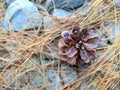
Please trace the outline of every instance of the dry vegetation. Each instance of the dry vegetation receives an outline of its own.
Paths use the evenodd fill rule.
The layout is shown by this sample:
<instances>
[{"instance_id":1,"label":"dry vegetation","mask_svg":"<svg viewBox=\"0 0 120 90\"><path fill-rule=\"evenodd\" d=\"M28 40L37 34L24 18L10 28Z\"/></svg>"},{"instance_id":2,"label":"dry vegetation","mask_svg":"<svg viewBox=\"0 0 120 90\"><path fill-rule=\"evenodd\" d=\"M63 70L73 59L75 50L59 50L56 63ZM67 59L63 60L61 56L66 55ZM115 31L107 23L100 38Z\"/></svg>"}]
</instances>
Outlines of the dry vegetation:
<instances>
[{"instance_id":1,"label":"dry vegetation","mask_svg":"<svg viewBox=\"0 0 120 90\"><path fill-rule=\"evenodd\" d=\"M107 1L109 2L104 3L103 0L91 0L92 4L90 12L85 16L78 14L74 16L68 18L62 19L57 19L56 18L57 22L55 26L51 28L51 30L44 32L44 29L22 30L18 32L10 31L5 30L4 27L0 27L0 64L6 63L6 65L2 68L0 68L0 90L12 90L16 89L19 90L24 86L30 86L29 82L30 78L32 78L32 72L35 71L41 72L41 74L43 81L42 85L39 87L35 86L37 85L31 86L36 90L44 90L46 86L50 86L50 85L47 78L46 73L47 70L51 70L55 72L57 72L57 78L58 83L64 81L60 79L59 73L67 71L65 66L61 68L61 63L65 63L60 61L60 57L56 56L49 52L57 52L57 45L58 39L60 36L60 32L64 30L64 29L68 29L71 30L71 29L75 24L79 24L80 28L88 27L96 30L99 36L103 35L104 31L109 33L109 37L107 38L103 38L102 37L101 42L105 41L109 39L111 39L115 42L111 45L107 45L103 47L97 48L97 56L98 56L94 62L88 68L84 69L73 67L76 70L78 70L79 74L77 78L67 83L62 85L59 90L89 90L90 87L95 87L96 89L94 90L115 90L120 89L120 55L119 57L120 51L120 45L119 43L120 35L118 35L118 26L120 18L120 5L117 5L110 0ZM0 18L3 18L5 12L4 1L0 1ZM111 25L112 25L114 24L116 28L115 29L114 28L115 36L112 35L111 30ZM12 88L11 84L15 82L17 82L17 88ZM27 73L31 73L31 76L26 77L26 78L21 78ZM51 59L46 63L45 62L46 57L47 58ZM86 83L86 85L81 88L79 87L84 83ZM23 79L23 83L18 83L20 82L18 81L22 79ZM107 26L103 26L106 21L108 24ZM36 57L39 61L31 59ZM36 63L40 61L40 64ZM39 76L37 73L36 74L36 76ZM38 80L42 79L39 77ZM52 88L51 86L51 90L53 90ZM9 71L6 73L4 72Z\"/></svg>"}]
</instances>

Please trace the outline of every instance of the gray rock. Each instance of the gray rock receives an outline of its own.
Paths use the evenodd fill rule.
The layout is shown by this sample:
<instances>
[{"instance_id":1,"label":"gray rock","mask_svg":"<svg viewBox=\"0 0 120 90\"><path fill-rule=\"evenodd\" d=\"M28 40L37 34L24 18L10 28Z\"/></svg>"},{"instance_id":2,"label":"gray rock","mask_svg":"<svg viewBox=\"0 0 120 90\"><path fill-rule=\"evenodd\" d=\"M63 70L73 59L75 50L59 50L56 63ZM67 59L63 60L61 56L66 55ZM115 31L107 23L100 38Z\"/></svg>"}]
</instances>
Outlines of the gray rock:
<instances>
[{"instance_id":1,"label":"gray rock","mask_svg":"<svg viewBox=\"0 0 120 90\"><path fill-rule=\"evenodd\" d=\"M30 0L30 1L35 3L40 4L46 1L47 0Z\"/></svg>"},{"instance_id":2,"label":"gray rock","mask_svg":"<svg viewBox=\"0 0 120 90\"><path fill-rule=\"evenodd\" d=\"M112 35L113 36L120 35L120 22L116 23L118 24L113 24L115 23L111 24L112 31L110 31ZM117 32L116 33L116 31L117 31Z\"/></svg>"},{"instance_id":3,"label":"gray rock","mask_svg":"<svg viewBox=\"0 0 120 90\"><path fill-rule=\"evenodd\" d=\"M2 26L2 20L0 18L0 29Z\"/></svg>"},{"instance_id":4,"label":"gray rock","mask_svg":"<svg viewBox=\"0 0 120 90\"><path fill-rule=\"evenodd\" d=\"M108 38L108 40L104 40L108 43L106 44L114 44L115 42L115 37L119 35L120 35L120 22L116 23L117 24L113 23L107 25L109 26L105 26L106 30L104 35L102 35L106 38ZM120 43L120 40L118 38L118 43Z\"/></svg>"},{"instance_id":5,"label":"gray rock","mask_svg":"<svg viewBox=\"0 0 120 90\"><path fill-rule=\"evenodd\" d=\"M4 19L0 19L0 32L6 34L4 33L9 33L5 30L4 26L3 22L4 24Z\"/></svg>"},{"instance_id":6,"label":"gray rock","mask_svg":"<svg viewBox=\"0 0 120 90\"><path fill-rule=\"evenodd\" d=\"M60 67L65 69L65 72L61 72L60 74L62 79L64 83L65 84L73 80L74 81L78 76L78 75L77 71L67 65L60 65L62 66Z\"/></svg>"},{"instance_id":7,"label":"gray rock","mask_svg":"<svg viewBox=\"0 0 120 90\"><path fill-rule=\"evenodd\" d=\"M8 63L4 61L0 60L0 69L3 69L6 65L7 67Z\"/></svg>"},{"instance_id":8,"label":"gray rock","mask_svg":"<svg viewBox=\"0 0 120 90\"><path fill-rule=\"evenodd\" d=\"M49 53L54 57L55 55L55 57L59 57L59 55L57 51L51 50ZM57 47L56 46L56 48L57 48Z\"/></svg>"},{"instance_id":9,"label":"gray rock","mask_svg":"<svg viewBox=\"0 0 120 90\"><path fill-rule=\"evenodd\" d=\"M98 36L100 39L100 44L99 42L98 47L103 47L109 45L111 45L115 43L115 38L118 34L119 37L120 33L120 22L115 23L117 24L113 23L108 23L111 21L106 21L104 24L104 28L99 29L95 29L94 32L95 36ZM120 39L118 39L118 43L120 43Z\"/></svg>"},{"instance_id":10,"label":"gray rock","mask_svg":"<svg viewBox=\"0 0 120 90\"><path fill-rule=\"evenodd\" d=\"M59 78L58 77L58 73L48 70L46 73L46 75L50 81L50 86L45 88L47 89L45 90L60 90L60 86L62 85L60 82Z\"/></svg>"},{"instance_id":11,"label":"gray rock","mask_svg":"<svg viewBox=\"0 0 120 90\"><path fill-rule=\"evenodd\" d=\"M23 87L22 86L21 90L34 90L33 86L27 85Z\"/></svg>"},{"instance_id":12,"label":"gray rock","mask_svg":"<svg viewBox=\"0 0 120 90\"><path fill-rule=\"evenodd\" d=\"M15 50L17 47L15 43L11 42L6 42L5 45L6 50L9 51Z\"/></svg>"},{"instance_id":13,"label":"gray rock","mask_svg":"<svg viewBox=\"0 0 120 90\"><path fill-rule=\"evenodd\" d=\"M16 1L14 0L6 0L5 2L8 7L12 2Z\"/></svg>"},{"instance_id":14,"label":"gray rock","mask_svg":"<svg viewBox=\"0 0 120 90\"><path fill-rule=\"evenodd\" d=\"M120 0L112 0L116 3L120 3Z\"/></svg>"},{"instance_id":15,"label":"gray rock","mask_svg":"<svg viewBox=\"0 0 120 90\"><path fill-rule=\"evenodd\" d=\"M114 90L120 90L120 85L118 84L117 86L112 89Z\"/></svg>"},{"instance_id":16,"label":"gray rock","mask_svg":"<svg viewBox=\"0 0 120 90\"><path fill-rule=\"evenodd\" d=\"M33 86L39 87L42 86L44 80L42 79L44 79L42 75L42 72L40 71L33 71L27 75L30 75L27 77L30 77L30 84Z\"/></svg>"},{"instance_id":17,"label":"gray rock","mask_svg":"<svg viewBox=\"0 0 120 90\"><path fill-rule=\"evenodd\" d=\"M67 11L62 9L54 9L52 15L58 17L59 18L63 18L73 15L73 13Z\"/></svg>"},{"instance_id":18,"label":"gray rock","mask_svg":"<svg viewBox=\"0 0 120 90\"><path fill-rule=\"evenodd\" d=\"M5 79L3 83L3 85L8 85L9 84L13 90L13 88L19 88L19 86L24 87L26 83L26 81L27 81L27 84L31 85L33 87L41 87L43 83L44 80L42 79L44 79L42 75L42 72L39 70L35 70L24 74L19 77L18 78L17 75L18 75L14 69L13 70L11 69L7 70L6 69L2 76L4 77L2 78L6 78ZM17 78L16 80L16 76ZM28 82L27 80L29 80Z\"/></svg>"},{"instance_id":19,"label":"gray rock","mask_svg":"<svg viewBox=\"0 0 120 90\"><path fill-rule=\"evenodd\" d=\"M47 8L52 8L56 7L59 8L63 8L72 9L77 8L81 6L85 3L86 0L47 0L46 5L49 7Z\"/></svg>"},{"instance_id":20,"label":"gray rock","mask_svg":"<svg viewBox=\"0 0 120 90\"><path fill-rule=\"evenodd\" d=\"M3 81L3 85L7 85L11 83L11 82L15 80L15 75L16 77L15 73L16 75L14 68L13 70L9 69L7 69L3 72L2 77L6 79ZM10 75L10 73L11 73L11 74ZM14 77L14 78L13 79L13 77ZM16 86L16 85L15 84L15 86Z\"/></svg>"},{"instance_id":21,"label":"gray rock","mask_svg":"<svg viewBox=\"0 0 120 90\"><path fill-rule=\"evenodd\" d=\"M82 7L78 8L76 12L79 14L83 15L87 15L91 8L91 3L90 2L86 2Z\"/></svg>"},{"instance_id":22,"label":"gray rock","mask_svg":"<svg viewBox=\"0 0 120 90\"><path fill-rule=\"evenodd\" d=\"M46 0L28 0L35 3L39 3L39 4L44 2ZM12 2L17 1L15 0L6 0L5 2L8 7Z\"/></svg>"},{"instance_id":23,"label":"gray rock","mask_svg":"<svg viewBox=\"0 0 120 90\"><path fill-rule=\"evenodd\" d=\"M42 15L39 13L37 8L34 4L27 0L21 0L23 1L19 0L15 0L17 1L12 2L7 9L4 21L4 27L9 30L13 30L18 31L24 29L29 29L34 27L38 27L42 20Z\"/></svg>"},{"instance_id":24,"label":"gray rock","mask_svg":"<svg viewBox=\"0 0 120 90\"><path fill-rule=\"evenodd\" d=\"M21 89L24 90L28 90L30 89L24 89L28 87L24 86L26 82L26 80L30 79L29 80L27 83L28 84L29 84L28 88L31 86L33 86L31 88L35 87L39 87L42 86L43 82L43 79L41 71L33 71L28 73L27 73L19 77L18 78L16 82L15 79L14 78L11 80L15 81L15 82L11 84L11 87L14 88L18 88L20 86L24 87ZM14 77L16 76L15 74ZM11 76L10 78L12 78ZM7 79L9 79L8 77ZM10 76L10 75L9 74L9 76Z\"/></svg>"},{"instance_id":25,"label":"gray rock","mask_svg":"<svg viewBox=\"0 0 120 90\"><path fill-rule=\"evenodd\" d=\"M55 24L55 20L54 20L50 17L48 16L46 16L43 18L44 22L44 30L47 31L51 29Z\"/></svg>"},{"instance_id":26,"label":"gray rock","mask_svg":"<svg viewBox=\"0 0 120 90\"><path fill-rule=\"evenodd\" d=\"M87 85L88 86L87 82L83 82L80 87L80 90L97 90L95 89L98 87L94 86L90 86L88 89ZM86 88L87 86L87 89Z\"/></svg>"},{"instance_id":27,"label":"gray rock","mask_svg":"<svg viewBox=\"0 0 120 90\"><path fill-rule=\"evenodd\" d=\"M77 71L72 68L67 65L69 64L62 64L60 68L62 68L59 70L65 70L62 72L58 73L54 71L50 70L49 69L46 73L46 75L48 78L50 85L49 87L46 87L46 90L61 90L61 85L65 84L73 80L73 81L78 77L78 73L76 72Z\"/></svg>"}]
</instances>

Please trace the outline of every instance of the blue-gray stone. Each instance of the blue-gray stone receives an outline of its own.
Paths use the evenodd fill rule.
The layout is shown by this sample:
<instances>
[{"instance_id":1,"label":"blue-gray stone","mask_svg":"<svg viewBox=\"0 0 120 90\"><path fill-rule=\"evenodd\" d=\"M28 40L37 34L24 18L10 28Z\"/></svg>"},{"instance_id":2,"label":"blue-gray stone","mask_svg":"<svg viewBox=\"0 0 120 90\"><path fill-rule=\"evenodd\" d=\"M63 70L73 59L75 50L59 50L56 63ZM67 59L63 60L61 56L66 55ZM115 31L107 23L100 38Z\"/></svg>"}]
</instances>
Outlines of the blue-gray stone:
<instances>
[{"instance_id":1,"label":"blue-gray stone","mask_svg":"<svg viewBox=\"0 0 120 90\"><path fill-rule=\"evenodd\" d=\"M30 82L31 85L33 86L37 86L38 87L42 86L44 80L43 79L42 72L40 71L31 71L33 72L29 73L29 77L31 77Z\"/></svg>"},{"instance_id":2,"label":"blue-gray stone","mask_svg":"<svg viewBox=\"0 0 120 90\"><path fill-rule=\"evenodd\" d=\"M116 3L120 3L120 0L112 0Z\"/></svg>"},{"instance_id":3,"label":"blue-gray stone","mask_svg":"<svg viewBox=\"0 0 120 90\"><path fill-rule=\"evenodd\" d=\"M0 29L2 26L2 20L0 18Z\"/></svg>"},{"instance_id":4,"label":"blue-gray stone","mask_svg":"<svg viewBox=\"0 0 120 90\"><path fill-rule=\"evenodd\" d=\"M53 18L46 16L45 15L43 19L44 21L44 30L47 31L51 30L52 26L53 28L55 24L55 20ZM57 53L53 51L51 51L51 52L52 56L53 55ZM57 55L55 55L55 56L56 56Z\"/></svg>"},{"instance_id":5,"label":"blue-gray stone","mask_svg":"<svg viewBox=\"0 0 120 90\"><path fill-rule=\"evenodd\" d=\"M60 82L59 78L58 77L58 73L48 70L46 73L46 75L50 81L50 87L46 87L46 89L45 90L60 90L61 83ZM50 88L51 88L52 89L50 89Z\"/></svg>"},{"instance_id":6,"label":"blue-gray stone","mask_svg":"<svg viewBox=\"0 0 120 90\"><path fill-rule=\"evenodd\" d=\"M112 31L109 31L108 39L109 37L113 37L113 39L109 39L112 44L116 42L115 41L116 36L119 36L120 34L120 22L119 22L115 24L112 24L111 27ZM120 40L118 38L118 43L120 43Z\"/></svg>"},{"instance_id":7,"label":"blue-gray stone","mask_svg":"<svg viewBox=\"0 0 120 90\"><path fill-rule=\"evenodd\" d=\"M35 3L38 3L40 4L46 0L28 0ZM14 2L15 0L5 0L6 5L9 6L11 3ZM22 1L22 0L21 1ZM24 0L23 1L24 1Z\"/></svg>"},{"instance_id":8,"label":"blue-gray stone","mask_svg":"<svg viewBox=\"0 0 120 90\"><path fill-rule=\"evenodd\" d=\"M32 2L41 4L42 3L46 1L44 0L29 0Z\"/></svg>"},{"instance_id":9,"label":"blue-gray stone","mask_svg":"<svg viewBox=\"0 0 120 90\"><path fill-rule=\"evenodd\" d=\"M47 4L48 8L54 7L54 6L58 8L63 8L72 9L77 8L81 6L85 3L86 0L47 0L46 6Z\"/></svg>"},{"instance_id":10,"label":"blue-gray stone","mask_svg":"<svg viewBox=\"0 0 120 90\"><path fill-rule=\"evenodd\" d=\"M1 69L8 65L8 63L4 61L0 60L0 69Z\"/></svg>"},{"instance_id":11,"label":"blue-gray stone","mask_svg":"<svg viewBox=\"0 0 120 90\"><path fill-rule=\"evenodd\" d=\"M68 66L70 65L63 64L62 63L61 68L64 68L65 72L61 72L60 74L62 79L64 83L65 84L76 79L78 76L78 75L77 71L70 67Z\"/></svg>"},{"instance_id":12,"label":"blue-gray stone","mask_svg":"<svg viewBox=\"0 0 120 90\"><path fill-rule=\"evenodd\" d=\"M8 7L12 2L16 1L14 0L6 0L5 2Z\"/></svg>"},{"instance_id":13,"label":"blue-gray stone","mask_svg":"<svg viewBox=\"0 0 120 90\"><path fill-rule=\"evenodd\" d=\"M73 13L67 11L62 9L54 9L52 14L54 15L52 16L55 16L59 18L63 18L73 15Z\"/></svg>"},{"instance_id":14,"label":"blue-gray stone","mask_svg":"<svg viewBox=\"0 0 120 90\"><path fill-rule=\"evenodd\" d=\"M9 30L13 30L18 31L24 29L29 29L35 27L36 27L40 24L42 20L42 16L38 11L37 7L31 2L28 0L17 0L13 2L12 2L7 9L6 14L4 20L4 27Z\"/></svg>"},{"instance_id":15,"label":"blue-gray stone","mask_svg":"<svg viewBox=\"0 0 120 90\"><path fill-rule=\"evenodd\" d=\"M76 12L81 15L87 15L89 12L91 8L92 4L91 2L86 2L83 6L77 9Z\"/></svg>"},{"instance_id":16,"label":"blue-gray stone","mask_svg":"<svg viewBox=\"0 0 120 90\"><path fill-rule=\"evenodd\" d=\"M115 24L113 24L111 25L112 31L111 30L111 35L115 37L116 35L120 35L120 23L119 22Z\"/></svg>"}]
</instances>

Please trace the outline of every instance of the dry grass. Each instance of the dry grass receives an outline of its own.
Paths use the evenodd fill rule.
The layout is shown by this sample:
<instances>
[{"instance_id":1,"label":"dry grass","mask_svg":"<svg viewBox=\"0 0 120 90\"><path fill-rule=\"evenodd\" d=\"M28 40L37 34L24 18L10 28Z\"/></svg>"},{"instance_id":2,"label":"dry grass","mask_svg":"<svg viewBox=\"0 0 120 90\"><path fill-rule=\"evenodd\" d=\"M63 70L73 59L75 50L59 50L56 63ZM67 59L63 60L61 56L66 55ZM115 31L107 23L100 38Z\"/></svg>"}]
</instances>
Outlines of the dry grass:
<instances>
[{"instance_id":1,"label":"dry grass","mask_svg":"<svg viewBox=\"0 0 120 90\"><path fill-rule=\"evenodd\" d=\"M0 28L0 53L1 51L0 59L0 63L6 62L7 63L4 67L0 69L0 90L11 89L9 90L14 89L10 86L13 82L17 82L18 84L18 90L23 86L30 86L28 82L29 82L29 77L25 79L23 84L19 83L20 78L27 73L29 73L35 71L39 71L42 73L43 81L44 83L39 87L35 86L31 86L36 90L44 90L45 87L49 86L48 80L46 75L46 71L50 69L56 72L57 72L58 77L57 75L58 82L63 82L59 80L59 74L60 72L64 72L60 66L61 65L60 61L60 57L52 55L50 52L57 52L57 48L56 45L59 37L62 30L67 29L71 30L72 26L73 26L78 23L81 28L88 27L92 29L94 28L100 36L105 32L109 32L110 36L110 37L106 38L102 38L101 41L105 41L109 39L113 39L114 43L111 45L107 45L103 47L97 49L98 56L95 62L92 63L92 65L85 69L75 68L79 71L79 75L76 79L65 84L60 87L61 90L89 90L90 87L95 87L96 89L94 90L117 90L116 87L120 85L120 56L119 58L120 50L120 43L119 41L120 35L118 35L118 27L120 16L120 5L117 5L110 0L106 3L102 2L105 0L93 0L92 2L92 6L90 12L85 16L78 14L74 16L68 18L62 19L56 19L57 23L49 31L45 32L44 33L44 29L30 30L23 30L18 32L10 31L9 32L3 28ZM0 3L0 8L1 16L0 18L3 18L4 14L3 0ZM110 30L111 30L111 25L115 24L113 25L115 25L115 30L114 28L115 36L113 36ZM41 63L42 64L38 64L36 60L31 60L33 57L38 58ZM47 57L51 59L48 63L44 63L45 59L45 57ZM85 87L81 88L79 87L84 83L88 84ZM103 26L105 22L109 23L107 27ZM4 78L3 75L8 69L8 74L7 72ZM40 78L37 79L40 80ZM52 90L52 86L51 89Z\"/></svg>"}]
</instances>

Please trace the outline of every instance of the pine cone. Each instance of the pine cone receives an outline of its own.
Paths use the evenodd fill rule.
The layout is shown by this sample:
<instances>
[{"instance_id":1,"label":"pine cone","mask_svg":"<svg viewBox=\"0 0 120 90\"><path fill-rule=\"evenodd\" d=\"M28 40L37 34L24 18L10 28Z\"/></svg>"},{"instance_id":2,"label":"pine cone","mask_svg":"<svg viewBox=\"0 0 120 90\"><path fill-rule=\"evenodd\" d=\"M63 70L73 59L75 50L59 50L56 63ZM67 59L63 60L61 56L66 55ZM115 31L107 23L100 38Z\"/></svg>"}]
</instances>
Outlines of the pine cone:
<instances>
[{"instance_id":1,"label":"pine cone","mask_svg":"<svg viewBox=\"0 0 120 90\"><path fill-rule=\"evenodd\" d=\"M67 62L72 65L79 65L76 62L76 61L80 63L81 64L89 63L93 60L95 59L95 49L97 46L99 41L98 37L94 37L93 32L86 28L81 30L80 29L78 26L75 26L72 31L72 33L71 33L68 31L63 31L61 35L62 35L62 37L59 41L58 45L59 49L59 52L61 59Z\"/></svg>"}]
</instances>

